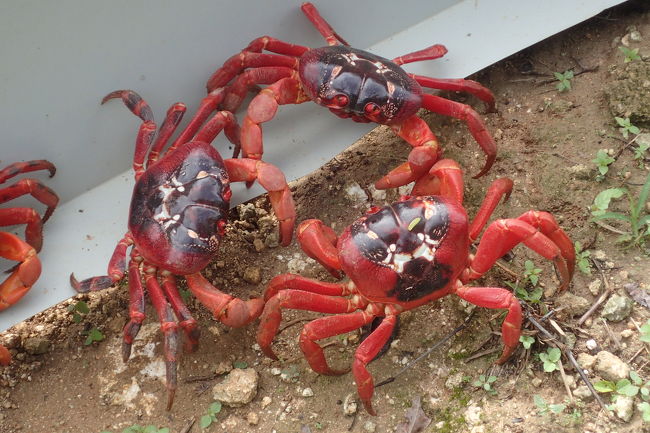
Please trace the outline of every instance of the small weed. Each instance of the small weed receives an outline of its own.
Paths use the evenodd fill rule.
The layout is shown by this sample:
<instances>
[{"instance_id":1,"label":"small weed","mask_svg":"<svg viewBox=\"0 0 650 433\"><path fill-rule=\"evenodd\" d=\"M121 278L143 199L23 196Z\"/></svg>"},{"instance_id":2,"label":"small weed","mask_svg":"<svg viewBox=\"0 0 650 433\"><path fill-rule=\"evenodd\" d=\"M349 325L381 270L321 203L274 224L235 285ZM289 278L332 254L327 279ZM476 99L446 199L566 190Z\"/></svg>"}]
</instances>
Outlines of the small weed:
<instances>
[{"instance_id":1,"label":"small weed","mask_svg":"<svg viewBox=\"0 0 650 433\"><path fill-rule=\"evenodd\" d=\"M236 361L233 363L233 367L237 369L245 369L249 366L248 365L245 361Z\"/></svg>"},{"instance_id":2,"label":"small weed","mask_svg":"<svg viewBox=\"0 0 650 433\"><path fill-rule=\"evenodd\" d=\"M540 275L542 271L540 268L536 268L535 264L532 261L528 260L524 264L525 268L522 279L514 283L506 282L506 283L514 292L517 297L529 303L539 303L543 294L543 289L538 284ZM529 286L532 290L531 291L527 290Z\"/></svg>"},{"instance_id":3,"label":"small weed","mask_svg":"<svg viewBox=\"0 0 650 433\"><path fill-rule=\"evenodd\" d=\"M90 310L86 302L82 301L79 301L73 305L67 305L67 311L72 313L73 321L76 323L80 323L82 320L82 315L89 314Z\"/></svg>"},{"instance_id":4,"label":"small weed","mask_svg":"<svg viewBox=\"0 0 650 433\"><path fill-rule=\"evenodd\" d=\"M613 393L613 400L616 395L623 395L633 397L637 395L639 391L639 387L635 385L628 379L621 379L620 381L614 382L606 380L601 380L595 383L594 387L598 392L605 393Z\"/></svg>"},{"instance_id":5,"label":"small weed","mask_svg":"<svg viewBox=\"0 0 650 433\"><path fill-rule=\"evenodd\" d=\"M630 48L623 46L618 46L619 50L625 55L624 63L628 63L637 60L641 60L641 56L639 54L639 48L630 49Z\"/></svg>"},{"instance_id":6,"label":"small weed","mask_svg":"<svg viewBox=\"0 0 650 433\"><path fill-rule=\"evenodd\" d=\"M637 407L641 412L643 421L646 422L650 422L650 404L647 402L642 402L637 405Z\"/></svg>"},{"instance_id":7,"label":"small weed","mask_svg":"<svg viewBox=\"0 0 650 433\"><path fill-rule=\"evenodd\" d=\"M179 293L183 301L183 302L187 304L190 300L191 296L192 296L190 291L187 289L181 289L183 288L179 289Z\"/></svg>"},{"instance_id":8,"label":"small weed","mask_svg":"<svg viewBox=\"0 0 650 433\"><path fill-rule=\"evenodd\" d=\"M641 247L645 246L646 238L650 236L650 214L644 213L646 202L650 193L650 175L649 173L638 197L634 197L626 188L612 188L602 191L595 197L592 209L592 220L596 221L605 219L623 221L628 223L631 230L620 237L618 241L632 244ZM626 213L608 211L611 200L622 197L624 194L628 197L629 207Z\"/></svg>"},{"instance_id":9,"label":"small weed","mask_svg":"<svg viewBox=\"0 0 650 433\"><path fill-rule=\"evenodd\" d=\"M631 123L629 118L615 117L615 120L619 126L619 130L625 139L627 139L630 133L635 134L635 135L640 133L640 129L636 126Z\"/></svg>"},{"instance_id":10,"label":"small weed","mask_svg":"<svg viewBox=\"0 0 650 433\"><path fill-rule=\"evenodd\" d=\"M571 90L571 82L570 80L574 78L574 74L572 70L568 70L563 73L555 72L554 73L555 78L559 81L556 85L556 87L559 92L563 92Z\"/></svg>"},{"instance_id":11,"label":"small weed","mask_svg":"<svg viewBox=\"0 0 650 433\"><path fill-rule=\"evenodd\" d=\"M90 345L94 342L98 342L103 340L105 337L103 333L102 333L98 328L94 327L88 331L87 332L86 340L84 341L84 345Z\"/></svg>"},{"instance_id":12,"label":"small weed","mask_svg":"<svg viewBox=\"0 0 650 433\"><path fill-rule=\"evenodd\" d=\"M609 172L609 166L616 160L610 156L606 150L600 149L597 153L596 158L591 161L596 164L599 174L596 179L598 181L604 180L604 176Z\"/></svg>"},{"instance_id":13,"label":"small weed","mask_svg":"<svg viewBox=\"0 0 650 433\"><path fill-rule=\"evenodd\" d=\"M649 148L650 150L650 142L645 142L643 143L639 143L634 149L634 160L636 160L639 168L643 170L644 166L645 155Z\"/></svg>"},{"instance_id":14,"label":"small weed","mask_svg":"<svg viewBox=\"0 0 650 433\"><path fill-rule=\"evenodd\" d=\"M123 429L121 433L170 433L170 428L159 428L154 425L143 426L137 425L133 425ZM104 431L100 433L112 433L108 431Z\"/></svg>"},{"instance_id":15,"label":"small weed","mask_svg":"<svg viewBox=\"0 0 650 433\"><path fill-rule=\"evenodd\" d=\"M543 368L545 372L552 372L558 369L558 362L561 357L561 352L559 348L552 347L554 348L547 348L546 352L542 352L538 354L539 358L543 363Z\"/></svg>"},{"instance_id":16,"label":"small weed","mask_svg":"<svg viewBox=\"0 0 650 433\"><path fill-rule=\"evenodd\" d=\"M576 262L578 267L580 271L587 275L591 275L591 264L589 260L590 255L590 251L584 250L582 244L577 240L574 245L576 256Z\"/></svg>"},{"instance_id":17,"label":"small weed","mask_svg":"<svg viewBox=\"0 0 650 433\"><path fill-rule=\"evenodd\" d=\"M522 335L523 336L520 336L519 340L522 344L525 350L526 349L527 350L531 348L535 341L534 337Z\"/></svg>"},{"instance_id":18,"label":"small weed","mask_svg":"<svg viewBox=\"0 0 650 433\"><path fill-rule=\"evenodd\" d=\"M480 375L478 379L472 383L473 387L482 388L491 395L496 395L497 391L492 388L492 384L497 380L497 376L492 376Z\"/></svg>"},{"instance_id":19,"label":"small weed","mask_svg":"<svg viewBox=\"0 0 650 433\"><path fill-rule=\"evenodd\" d=\"M538 412L541 416L550 412L556 415L558 415L563 412L566 408L566 404L549 404L539 395L534 395L533 398L534 402L538 409Z\"/></svg>"},{"instance_id":20,"label":"small weed","mask_svg":"<svg viewBox=\"0 0 650 433\"><path fill-rule=\"evenodd\" d=\"M207 413L200 417L200 425L201 429L205 429L209 427L214 421L215 423L217 419L216 415L221 411L222 407L221 403L218 401L214 401L209 407Z\"/></svg>"}]
</instances>

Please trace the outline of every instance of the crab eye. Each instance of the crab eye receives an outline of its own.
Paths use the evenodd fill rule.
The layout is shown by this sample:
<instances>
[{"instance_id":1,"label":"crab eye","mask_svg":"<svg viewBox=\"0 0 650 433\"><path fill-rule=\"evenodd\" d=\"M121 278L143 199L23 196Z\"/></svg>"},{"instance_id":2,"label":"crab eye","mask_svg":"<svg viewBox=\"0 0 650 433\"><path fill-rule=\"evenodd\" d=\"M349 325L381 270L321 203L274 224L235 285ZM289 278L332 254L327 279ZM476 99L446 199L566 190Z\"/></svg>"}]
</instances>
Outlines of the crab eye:
<instances>
[{"instance_id":1,"label":"crab eye","mask_svg":"<svg viewBox=\"0 0 650 433\"><path fill-rule=\"evenodd\" d=\"M349 98L346 95L342 94L338 94L332 98L331 103L341 108L347 106L349 102Z\"/></svg>"},{"instance_id":2,"label":"crab eye","mask_svg":"<svg viewBox=\"0 0 650 433\"><path fill-rule=\"evenodd\" d=\"M381 111L380 107L376 104L372 102L368 102L364 107L364 111L366 115L371 116L375 116L380 115Z\"/></svg>"}]
</instances>

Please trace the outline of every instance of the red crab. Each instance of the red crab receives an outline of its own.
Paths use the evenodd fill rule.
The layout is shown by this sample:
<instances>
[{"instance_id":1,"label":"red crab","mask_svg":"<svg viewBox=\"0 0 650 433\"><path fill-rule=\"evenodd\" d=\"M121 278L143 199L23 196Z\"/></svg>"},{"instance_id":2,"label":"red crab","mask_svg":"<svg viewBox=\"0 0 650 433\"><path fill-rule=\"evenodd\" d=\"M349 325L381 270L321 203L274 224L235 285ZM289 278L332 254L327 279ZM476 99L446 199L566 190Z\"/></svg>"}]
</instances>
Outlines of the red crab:
<instances>
[{"instance_id":1,"label":"red crab","mask_svg":"<svg viewBox=\"0 0 650 433\"><path fill-rule=\"evenodd\" d=\"M109 263L107 276L98 276L79 282L71 274L71 284L80 293L111 287L125 276L127 249L131 246L129 267L130 319L124 328L123 360L128 361L132 343L145 317L145 303L142 282L143 277L147 293L158 315L164 337L168 395L167 410L171 408L176 387L176 358L179 341L178 326L186 333L185 351L194 351L198 344L199 332L196 322L183 302L176 285L175 275L184 275L191 292L224 324L235 327L243 326L260 316L263 306L262 299L257 298L244 301L221 292L199 273L215 257L226 226L231 195L230 182L258 180L269 193L271 203L280 222L280 241L282 245L290 244L295 218L293 199L284 176L278 168L262 161L250 159L223 159L210 143L223 128L235 144L238 137L238 127L231 113L222 110L206 120L222 99L224 91L213 92L203 100L197 114L167 151L158 159L160 153L181 120L187 106L178 102L169 109L155 141L156 127L150 107L138 94L129 90L118 90L106 96L101 103L119 97L131 111L143 120L136 141L133 165L136 181L131 202L128 231L118 244Z\"/></svg>"},{"instance_id":2,"label":"red crab","mask_svg":"<svg viewBox=\"0 0 650 433\"><path fill-rule=\"evenodd\" d=\"M373 122L389 126L413 147L407 162L397 167L376 183L376 188L383 189L404 185L425 176L440 155L441 149L435 136L424 121L415 114L421 107L439 114L457 118L466 122L470 131L487 156L485 165L475 178L488 172L496 157L496 145L478 114L469 106L423 92L422 87L469 92L484 101L492 112L495 108L494 97L490 91L476 82L462 79L439 79L407 73L399 66L407 63L439 58L447 52L444 46L436 45L390 60L349 46L320 15L312 3L304 3L301 9L330 45L314 49L289 43L267 36L255 39L243 50L229 59L212 75L207 84L208 92L229 84L223 109L234 112L241 103L248 90L259 84L270 84L251 101L242 125L241 147L245 157L260 159L263 151L261 124L274 118L279 105L303 103L310 100L329 109L337 116L360 122ZM264 54L264 49L278 54Z\"/></svg>"},{"instance_id":3,"label":"red crab","mask_svg":"<svg viewBox=\"0 0 650 433\"><path fill-rule=\"evenodd\" d=\"M42 218L33 208L19 207L0 209L0 226L9 226L21 224L26 224L25 235L26 242L10 233L0 231L0 257L20 262L17 266L10 270L11 274L7 279L0 284L0 311L10 307L17 302L25 295L40 276L41 264L36 254L42 249L42 226L47 221L58 204L59 198L53 191L38 180L30 178L25 178L9 186L0 189L0 203L4 203L23 195L29 194L48 207ZM0 184L4 183L11 178L22 173L45 169L49 171L51 178L57 170L53 164L45 160L33 160L31 161L14 163L0 171ZM8 365L11 359L10 354L6 348L0 345L0 365Z\"/></svg>"},{"instance_id":4,"label":"red crab","mask_svg":"<svg viewBox=\"0 0 650 433\"><path fill-rule=\"evenodd\" d=\"M562 290L568 287L574 269L575 255L572 243L549 212L529 211L514 219L502 219L492 222L483 234L475 255L469 253L470 245L479 235L500 199L510 194L513 181L504 178L493 181L474 221L470 223L463 205L463 186L461 169L453 160L439 160L429 172L436 181L429 191L431 195L417 197L405 196L400 201L381 208L372 208L361 218L345 229L340 237L318 219L301 222L297 230L297 238L303 250L337 277L343 272L351 281L339 283L322 282L292 274L280 275L271 280L265 293L266 302L257 337L258 343L267 356L277 359L270 346L281 321L281 310L288 308L335 314L309 322L300 333L300 346L312 369L320 374L337 375L346 371L331 369L317 340L352 331L372 322L375 317L384 317L383 321L361 344L355 352L352 368L359 395L368 413L375 414L371 404L374 387L367 365L384 345L390 336L399 314L452 293L480 307L509 309L502 327L503 352L497 363L506 362L518 344L522 319L521 307L516 297L506 289L494 287L472 287L467 284L483 275L502 256L520 242L554 262Z\"/></svg>"}]
</instances>

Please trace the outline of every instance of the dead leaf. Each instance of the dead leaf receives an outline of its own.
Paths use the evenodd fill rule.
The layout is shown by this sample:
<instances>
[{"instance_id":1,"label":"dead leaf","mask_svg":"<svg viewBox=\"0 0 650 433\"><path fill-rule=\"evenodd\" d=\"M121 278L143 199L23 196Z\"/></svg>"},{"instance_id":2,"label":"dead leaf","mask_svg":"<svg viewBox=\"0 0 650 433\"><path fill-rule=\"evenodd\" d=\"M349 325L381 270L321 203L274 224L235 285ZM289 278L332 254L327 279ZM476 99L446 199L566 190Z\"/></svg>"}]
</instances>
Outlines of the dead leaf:
<instances>
[{"instance_id":1,"label":"dead leaf","mask_svg":"<svg viewBox=\"0 0 650 433\"><path fill-rule=\"evenodd\" d=\"M399 424L396 429L396 433L417 433L421 432L431 423L431 419L426 416L421 407L420 397L418 396L413 399L411 408L406 411L405 416L407 422Z\"/></svg>"},{"instance_id":2,"label":"dead leaf","mask_svg":"<svg viewBox=\"0 0 650 433\"><path fill-rule=\"evenodd\" d=\"M641 305L647 308L650 308L650 291L646 290L642 288L636 283L628 283L623 286L631 298Z\"/></svg>"}]
</instances>

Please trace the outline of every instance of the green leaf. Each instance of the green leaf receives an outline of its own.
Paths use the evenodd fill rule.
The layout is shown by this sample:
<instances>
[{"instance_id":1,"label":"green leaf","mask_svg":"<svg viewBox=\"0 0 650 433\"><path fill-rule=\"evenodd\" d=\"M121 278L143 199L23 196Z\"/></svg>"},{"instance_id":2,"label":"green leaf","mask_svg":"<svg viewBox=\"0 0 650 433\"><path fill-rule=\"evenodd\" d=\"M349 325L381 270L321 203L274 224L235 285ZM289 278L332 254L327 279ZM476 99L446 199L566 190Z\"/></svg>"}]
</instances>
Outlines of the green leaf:
<instances>
[{"instance_id":1,"label":"green leaf","mask_svg":"<svg viewBox=\"0 0 650 433\"><path fill-rule=\"evenodd\" d=\"M166 427L164 428L160 429L159 428L158 433L170 433L170 429Z\"/></svg>"},{"instance_id":2,"label":"green leaf","mask_svg":"<svg viewBox=\"0 0 650 433\"><path fill-rule=\"evenodd\" d=\"M641 211L648 201L648 197L650 193L650 172L646 178L646 179L643 187L639 195L636 212L637 215L641 215Z\"/></svg>"},{"instance_id":3,"label":"green leaf","mask_svg":"<svg viewBox=\"0 0 650 433\"><path fill-rule=\"evenodd\" d=\"M145 433L158 433L158 427L154 425L149 425L145 427L142 432Z\"/></svg>"},{"instance_id":4,"label":"green leaf","mask_svg":"<svg viewBox=\"0 0 650 433\"><path fill-rule=\"evenodd\" d=\"M592 211L593 218L592 219L593 221L597 221L605 219L609 219L620 220L629 222L630 219L629 216L622 213L616 212L594 211Z\"/></svg>"},{"instance_id":5,"label":"green leaf","mask_svg":"<svg viewBox=\"0 0 650 433\"><path fill-rule=\"evenodd\" d=\"M78 301L75 305L75 307L74 308L79 312L83 314L87 314L91 311L90 310L86 302L82 301Z\"/></svg>"},{"instance_id":6,"label":"green leaf","mask_svg":"<svg viewBox=\"0 0 650 433\"><path fill-rule=\"evenodd\" d=\"M538 395L534 395L533 398L535 405L537 406L540 413L544 413L548 410L548 406L544 399L540 396Z\"/></svg>"},{"instance_id":7,"label":"green leaf","mask_svg":"<svg viewBox=\"0 0 650 433\"><path fill-rule=\"evenodd\" d=\"M492 384L490 383L494 383L497 379L497 377L495 376L489 376L487 379L487 383Z\"/></svg>"},{"instance_id":8,"label":"green leaf","mask_svg":"<svg viewBox=\"0 0 650 433\"><path fill-rule=\"evenodd\" d=\"M555 77L557 80L561 81L565 78L563 74L558 72L555 72L553 73Z\"/></svg>"},{"instance_id":9,"label":"green leaf","mask_svg":"<svg viewBox=\"0 0 650 433\"><path fill-rule=\"evenodd\" d=\"M602 380L597 382L593 385L595 390L602 393L611 392L615 391L616 389L616 384L610 381L604 380Z\"/></svg>"},{"instance_id":10,"label":"green leaf","mask_svg":"<svg viewBox=\"0 0 650 433\"><path fill-rule=\"evenodd\" d=\"M87 337L84 343L85 345L89 345L96 341L102 341L105 337L101 332L100 330L96 328L92 328L89 332Z\"/></svg>"},{"instance_id":11,"label":"green leaf","mask_svg":"<svg viewBox=\"0 0 650 433\"><path fill-rule=\"evenodd\" d=\"M627 396L632 397L638 394L639 390L639 387L631 384L630 384L623 387L617 389L617 393Z\"/></svg>"},{"instance_id":12,"label":"green leaf","mask_svg":"<svg viewBox=\"0 0 650 433\"><path fill-rule=\"evenodd\" d=\"M547 372L551 372L555 371L557 367L556 363L546 362L544 362L543 367L544 371Z\"/></svg>"},{"instance_id":13,"label":"green leaf","mask_svg":"<svg viewBox=\"0 0 650 433\"><path fill-rule=\"evenodd\" d=\"M624 127L628 126L629 124L629 119L625 119L620 117L615 117L615 120L619 126Z\"/></svg>"},{"instance_id":14,"label":"green leaf","mask_svg":"<svg viewBox=\"0 0 650 433\"><path fill-rule=\"evenodd\" d=\"M575 77L574 76L573 70L569 70L564 73L564 78L568 80L569 80Z\"/></svg>"},{"instance_id":15,"label":"green leaf","mask_svg":"<svg viewBox=\"0 0 650 433\"><path fill-rule=\"evenodd\" d=\"M559 348L549 348L548 350L547 348L548 358L550 362L556 362L560 360L561 356L561 352Z\"/></svg>"},{"instance_id":16,"label":"green leaf","mask_svg":"<svg viewBox=\"0 0 650 433\"><path fill-rule=\"evenodd\" d=\"M246 362L242 361L236 361L233 363L233 367L237 369L245 369L249 366L248 365Z\"/></svg>"},{"instance_id":17,"label":"green leaf","mask_svg":"<svg viewBox=\"0 0 650 433\"><path fill-rule=\"evenodd\" d=\"M565 404L549 404L548 407L554 414L559 414L563 412L565 410L566 406Z\"/></svg>"},{"instance_id":18,"label":"green leaf","mask_svg":"<svg viewBox=\"0 0 650 433\"><path fill-rule=\"evenodd\" d=\"M623 188L610 188L600 192L594 199L594 204L595 210L607 210L612 199L620 198L625 194L626 190Z\"/></svg>"},{"instance_id":19,"label":"green leaf","mask_svg":"<svg viewBox=\"0 0 650 433\"><path fill-rule=\"evenodd\" d=\"M222 405L220 401L214 401L209 407L209 413L212 414L217 414L221 411L222 407Z\"/></svg>"},{"instance_id":20,"label":"green leaf","mask_svg":"<svg viewBox=\"0 0 650 433\"><path fill-rule=\"evenodd\" d=\"M635 385L642 385L643 381L643 380L638 374L636 371L632 370L629 374L630 378L631 378Z\"/></svg>"},{"instance_id":21,"label":"green leaf","mask_svg":"<svg viewBox=\"0 0 650 433\"><path fill-rule=\"evenodd\" d=\"M521 342L525 349L530 349L530 348L535 341L534 337L522 335L519 340Z\"/></svg>"},{"instance_id":22,"label":"green leaf","mask_svg":"<svg viewBox=\"0 0 650 433\"><path fill-rule=\"evenodd\" d=\"M213 420L213 418L209 415L203 415L200 419L200 426L203 430L204 429L208 427L212 424Z\"/></svg>"}]
</instances>

